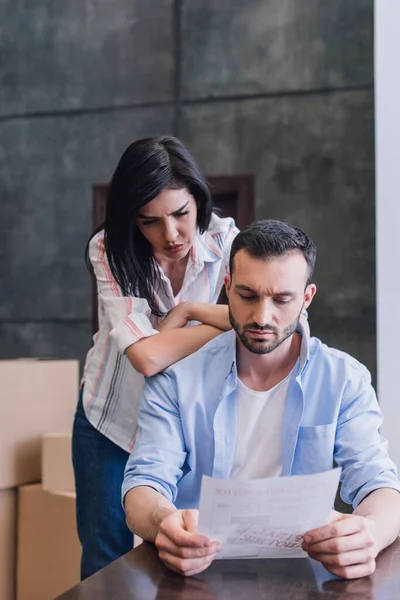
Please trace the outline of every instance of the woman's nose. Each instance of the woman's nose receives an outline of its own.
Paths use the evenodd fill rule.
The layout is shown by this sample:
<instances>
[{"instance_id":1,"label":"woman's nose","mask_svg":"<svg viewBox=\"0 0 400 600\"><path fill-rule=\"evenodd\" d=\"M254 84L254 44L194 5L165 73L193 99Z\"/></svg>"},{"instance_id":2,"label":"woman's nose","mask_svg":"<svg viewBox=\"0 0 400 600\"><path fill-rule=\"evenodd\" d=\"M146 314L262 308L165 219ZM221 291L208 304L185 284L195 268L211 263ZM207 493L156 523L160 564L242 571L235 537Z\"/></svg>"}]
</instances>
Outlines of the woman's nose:
<instances>
[{"instance_id":1,"label":"woman's nose","mask_svg":"<svg viewBox=\"0 0 400 600\"><path fill-rule=\"evenodd\" d=\"M164 233L165 238L167 242L171 244L177 239L178 235L178 231L176 225L172 222L167 222L165 226Z\"/></svg>"}]
</instances>

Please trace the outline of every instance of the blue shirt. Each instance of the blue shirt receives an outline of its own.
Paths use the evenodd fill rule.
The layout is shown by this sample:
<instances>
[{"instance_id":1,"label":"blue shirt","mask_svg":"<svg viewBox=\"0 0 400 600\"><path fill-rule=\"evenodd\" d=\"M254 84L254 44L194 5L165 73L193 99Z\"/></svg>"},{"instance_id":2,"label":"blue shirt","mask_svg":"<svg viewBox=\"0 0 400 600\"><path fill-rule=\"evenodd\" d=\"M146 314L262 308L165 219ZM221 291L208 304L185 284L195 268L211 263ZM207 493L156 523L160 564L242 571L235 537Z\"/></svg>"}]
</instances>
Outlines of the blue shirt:
<instances>
[{"instance_id":1,"label":"blue shirt","mask_svg":"<svg viewBox=\"0 0 400 600\"><path fill-rule=\"evenodd\" d=\"M237 430L237 397L236 334L232 330L217 337L194 354L175 364L162 373L147 379L140 404L138 433L134 449L127 463L122 491L123 497L131 489L138 486L151 486L180 508L198 508L202 475L229 479L235 450ZM387 442L379 433L382 417L368 370L356 360L345 353L328 347L318 339L303 335L298 368L292 375L287 394L282 435L282 475L311 474L331 469L334 461L342 468L341 498L355 508L367 494L376 489L384 487L400 490L396 469L387 452Z\"/></svg>"}]
</instances>

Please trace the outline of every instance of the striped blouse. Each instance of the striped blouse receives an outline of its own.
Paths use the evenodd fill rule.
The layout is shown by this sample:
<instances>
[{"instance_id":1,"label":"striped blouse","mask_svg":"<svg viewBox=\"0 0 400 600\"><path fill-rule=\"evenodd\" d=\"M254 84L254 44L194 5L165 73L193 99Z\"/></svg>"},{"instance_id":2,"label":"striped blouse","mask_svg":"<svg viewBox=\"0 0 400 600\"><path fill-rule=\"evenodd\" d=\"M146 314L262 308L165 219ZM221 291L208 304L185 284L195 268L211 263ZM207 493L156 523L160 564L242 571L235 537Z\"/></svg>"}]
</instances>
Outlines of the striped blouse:
<instances>
[{"instance_id":1,"label":"striped blouse","mask_svg":"<svg viewBox=\"0 0 400 600\"><path fill-rule=\"evenodd\" d=\"M93 338L93 345L87 356L83 378L84 385L83 402L86 415L91 424L120 447L130 452L133 447L136 433L138 405L144 383L144 376L135 370L124 354L125 349L142 338L158 334L156 328L160 319L151 314L147 300L131 296L124 296L112 275L108 263L104 245L104 232L100 231L90 242L89 256L97 280L99 329ZM166 313L183 301L192 301L212 303L217 302L229 264L229 256L232 242L239 231L231 218L221 218L213 214L208 230L201 235L197 232L194 243L190 251L182 289L174 296L170 282L159 266L161 278L164 284L156 296L161 311Z\"/></svg>"}]
</instances>

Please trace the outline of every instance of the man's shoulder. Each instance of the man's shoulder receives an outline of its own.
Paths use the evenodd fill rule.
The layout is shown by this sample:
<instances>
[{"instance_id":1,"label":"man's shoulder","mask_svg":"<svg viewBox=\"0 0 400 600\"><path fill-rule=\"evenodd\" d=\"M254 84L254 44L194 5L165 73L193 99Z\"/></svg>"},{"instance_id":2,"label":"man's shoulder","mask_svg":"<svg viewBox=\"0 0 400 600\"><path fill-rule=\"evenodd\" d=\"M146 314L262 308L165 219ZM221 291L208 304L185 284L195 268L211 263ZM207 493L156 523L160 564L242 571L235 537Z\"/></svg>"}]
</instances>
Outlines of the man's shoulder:
<instances>
[{"instance_id":1,"label":"man's shoulder","mask_svg":"<svg viewBox=\"0 0 400 600\"><path fill-rule=\"evenodd\" d=\"M357 375L370 377L367 367L354 357L344 351L329 346L318 338L314 337L309 338L310 365L325 364L331 367L346 371L350 375L352 374Z\"/></svg>"}]
</instances>

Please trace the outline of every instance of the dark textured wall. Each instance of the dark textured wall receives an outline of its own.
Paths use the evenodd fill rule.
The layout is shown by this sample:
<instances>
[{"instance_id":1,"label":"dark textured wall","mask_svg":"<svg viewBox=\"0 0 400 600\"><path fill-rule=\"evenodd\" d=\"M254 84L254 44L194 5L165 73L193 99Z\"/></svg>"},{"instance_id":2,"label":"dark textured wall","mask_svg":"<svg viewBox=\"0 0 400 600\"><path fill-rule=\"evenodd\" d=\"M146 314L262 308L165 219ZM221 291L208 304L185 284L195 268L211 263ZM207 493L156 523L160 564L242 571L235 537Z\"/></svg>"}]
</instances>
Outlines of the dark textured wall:
<instances>
[{"instance_id":1,"label":"dark textured wall","mask_svg":"<svg viewBox=\"0 0 400 600\"><path fill-rule=\"evenodd\" d=\"M255 173L256 179L256 216L287 220L305 229L316 241L319 252L316 274L318 293L310 312L311 330L328 343L351 352L375 372L374 155L373 94L373 0L203 0L197 3L190 0L83 0L67 2L0 0L0 47L3 60L0 78L0 217L3 246L0 317L1 355L83 356L90 342L90 285L82 259L85 242L90 230L91 182L107 180L125 146L136 137L171 132L184 139L207 174Z\"/></svg>"},{"instance_id":2,"label":"dark textured wall","mask_svg":"<svg viewBox=\"0 0 400 600\"><path fill-rule=\"evenodd\" d=\"M84 262L84 249L91 230L91 184L109 179L123 150L135 138L172 132L175 112L175 51L174 4L172 0L35 0L0 0L0 55L7 59L0 62L0 224L2 241L0 323L0 356L35 356L80 357L81 363L90 344L90 280Z\"/></svg>"}]
</instances>

